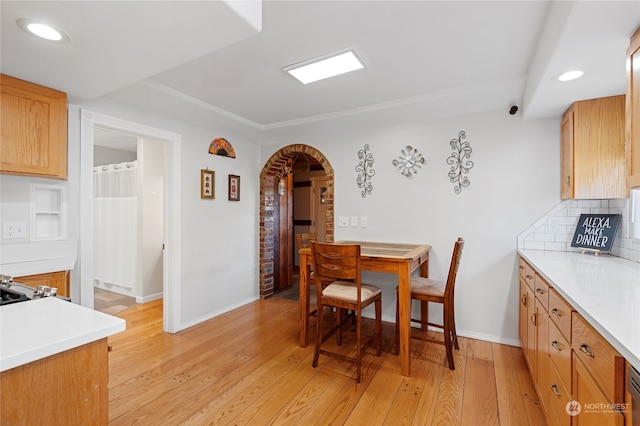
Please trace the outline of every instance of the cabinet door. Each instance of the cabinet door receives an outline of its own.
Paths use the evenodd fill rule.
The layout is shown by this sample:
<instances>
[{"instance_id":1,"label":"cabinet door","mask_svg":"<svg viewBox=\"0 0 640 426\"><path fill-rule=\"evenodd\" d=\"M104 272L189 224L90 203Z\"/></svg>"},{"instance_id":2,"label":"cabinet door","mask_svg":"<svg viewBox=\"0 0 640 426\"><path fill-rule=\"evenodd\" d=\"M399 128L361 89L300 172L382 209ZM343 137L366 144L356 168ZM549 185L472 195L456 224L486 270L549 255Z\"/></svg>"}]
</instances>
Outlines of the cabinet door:
<instances>
[{"instance_id":1,"label":"cabinet door","mask_svg":"<svg viewBox=\"0 0 640 426\"><path fill-rule=\"evenodd\" d=\"M627 51L627 88L626 111L626 134L627 138L626 143L626 152L629 172L628 181L629 188L640 188L640 27L631 38L630 45Z\"/></svg>"},{"instance_id":2,"label":"cabinet door","mask_svg":"<svg viewBox=\"0 0 640 426\"><path fill-rule=\"evenodd\" d=\"M0 172L4 173L67 179L67 101L65 93L0 74L0 115L1 127L0 160Z\"/></svg>"},{"instance_id":3,"label":"cabinet door","mask_svg":"<svg viewBox=\"0 0 640 426\"><path fill-rule=\"evenodd\" d=\"M527 340L528 317L527 314L527 306L529 302L527 299L527 285L522 277L520 279L520 292L519 315L519 335L522 346L526 354Z\"/></svg>"},{"instance_id":4,"label":"cabinet door","mask_svg":"<svg viewBox=\"0 0 640 426\"><path fill-rule=\"evenodd\" d=\"M628 198L628 191L626 186L627 170L625 155L625 95L620 95L575 102L566 112L561 123L562 155L562 181L561 192L562 198L591 199Z\"/></svg>"},{"instance_id":5,"label":"cabinet door","mask_svg":"<svg viewBox=\"0 0 640 426\"><path fill-rule=\"evenodd\" d=\"M537 326L536 328L537 321L535 309L535 299L533 291L528 286L526 287L527 301L527 339L525 349L525 358L529 366L529 367L534 384L537 382L536 363L536 346L535 348Z\"/></svg>"},{"instance_id":6,"label":"cabinet door","mask_svg":"<svg viewBox=\"0 0 640 426\"><path fill-rule=\"evenodd\" d=\"M574 417L573 426L600 426L604 425L621 426L624 424L624 418L621 413L613 411L609 408L608 400L579 358L574 353L573 358L574 365L573 372L573 399L580 404L580 412Z\"/></svg>"},{"instance_id":7,"label":"cabinet door","mask_svg":"<svg viewBox=\"0 0 640 426\"><path fill-rule=\"evenodd\" d=\"M545 397L549 388L549 351L548 347L549 343L548 325L549 321L548 313L544 310L541 302L536 297L535 302L537 336L536 337L536 370L537 378L535 382L542 410L547 416L548 406L548 401Z\"/></svg>"},{"instance_id":8,"label":"cabinet door","mask_svg":"<svg viewBox=\"0 0 640 426\"><path fill-rule=\"evenodd\" d=\"M562 180L561 185L561 197L563 200L573 198L573 136L574 114L574 108L570 107L564 114L561 124L561 176Z\"/></svg>"}]
</instances>

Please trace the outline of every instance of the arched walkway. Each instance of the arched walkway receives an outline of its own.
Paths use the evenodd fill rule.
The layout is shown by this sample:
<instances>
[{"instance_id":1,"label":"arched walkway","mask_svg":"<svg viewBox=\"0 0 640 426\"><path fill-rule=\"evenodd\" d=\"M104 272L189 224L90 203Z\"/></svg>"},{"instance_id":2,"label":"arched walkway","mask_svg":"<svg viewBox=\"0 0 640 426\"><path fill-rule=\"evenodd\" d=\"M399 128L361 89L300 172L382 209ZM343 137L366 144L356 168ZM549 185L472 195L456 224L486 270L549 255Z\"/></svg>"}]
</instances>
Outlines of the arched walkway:
<instances>
[{"instance_id":1,"label":"arched walkway","mask_svg":"<svg viewBox=\"0 0 640 426\"><path fill-rule=\"evenodd\" d=\"M277 173L289 159L304 156L312 157L318 161L324 169L327 178L326 213L326 242L334 242L334 174L332 166L321 152L310 146L302 144L297 144L284 147L272 155L264 166L260 174L260 222L259 227L260 259L259 272L260 298L270 297L274 291L274 256L279 237L279 225L276 218L277 177Z\"/></svg>"}]
</instances>

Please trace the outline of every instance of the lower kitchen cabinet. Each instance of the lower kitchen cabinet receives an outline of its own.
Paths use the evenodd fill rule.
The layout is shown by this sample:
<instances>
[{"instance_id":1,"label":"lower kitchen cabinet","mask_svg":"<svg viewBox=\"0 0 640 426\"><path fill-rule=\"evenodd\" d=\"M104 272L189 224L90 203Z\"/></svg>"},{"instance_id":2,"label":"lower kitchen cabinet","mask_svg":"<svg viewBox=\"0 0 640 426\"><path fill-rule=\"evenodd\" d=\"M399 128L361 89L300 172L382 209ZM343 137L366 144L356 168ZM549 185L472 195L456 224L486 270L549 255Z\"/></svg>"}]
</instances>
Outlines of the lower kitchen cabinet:
<instances>
[{"instance_id":1,"label":"lower kitchen cabinet","mask_svg":"<svg viewBox=\"0 0 640 426\"><path fill-rule=\"evenodd\" d=\"M0 392L1 396L0 425L108 425L108 352L107 337L99 340L23 365L5 371L0 374ZM44 324L43 331L48 330Z\"/></svg>"},{"instance_id":2,"label":"lower kitchen cabinet","mask_svg":"<svg viewBox=\"0 0 640 426\"><path fill-rule=\"evenodd\" d=\"M625 410L624 402L629 402L630 396L625 393L625 360L553 287L553 283L547 283L537 271L520 258L521 271L531 271L520 275L519 333L526 362L530 371L540 404L549 425L574 426L608 425L619 426L630 424L631 410ZM575 415L570 415L566 405L571 401L575 401L571 406L580 411ZM532 274L534 279L526 280L524 276Z\"/></svg>"}]
</instances>

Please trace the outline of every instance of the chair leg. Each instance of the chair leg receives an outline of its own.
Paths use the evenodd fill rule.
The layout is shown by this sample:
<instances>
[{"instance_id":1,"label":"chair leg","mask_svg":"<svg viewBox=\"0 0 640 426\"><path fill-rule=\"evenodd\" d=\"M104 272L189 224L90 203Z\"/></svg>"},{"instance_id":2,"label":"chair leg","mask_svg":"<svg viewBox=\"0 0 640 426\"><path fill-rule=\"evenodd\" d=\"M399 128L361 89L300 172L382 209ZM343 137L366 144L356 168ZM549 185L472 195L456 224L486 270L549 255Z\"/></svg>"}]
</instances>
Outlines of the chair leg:
<instances>
[{"instance_id":1,"label":"chair leg","mask_svg":"<svg viewBox=\"0 0 640 426\"><path fill-rule=\"evenodd\" d=\"M359 383L361 382L361 315L357 315L356 322L357 326L356 333L357 348L356 355L356 365L357 373L356 382Z\"/></svg>"},{"instance_id":2,"label":"chair leg","mask_svg":"<svg viewBox=\"0 0 640 426\"><path fill-rule=\"evenodd\" d=\"M395 331L395 348L394 346L395 355L399 355L399 302L398 297L399 295L397 290L396 293L396 310Z\"/></svg>"},{"instance_id":3,"label":"chair leg","mask_svg":"<svg viewBox=\"0 0 640 426\"><path fill-rule=\"evenodd\" d=\"M452 305L450 312L451 310L451 330L452 332L454 345L455 349L459 350L459 346L458 342L457 335L455 320L455 311L453 306Z\"/></svg>"},{"instance_id":4,"label":"chair leg","mask_svg":"<svg viewBox=\"0 0 640 426\"><path fill-rule=\"evenodd\" d=\"M342 343L342 317L343 309L339 308L336 308L336 319L338 328L337 333L337 344L339 347Z\"/></svg>"},{"instance_id":5,"label":"chair leg","mask_svg":"<svg viewBox=\"0 0 640 426\"><path fill-rule=\"evenodd\" d=\"M375 301L376 328L376 342L377 356L381 356L381 339L382 329L381 306L381 300Z\"/></svg>"},{"instance_id":6,"label":"chair leg","mask_svg":"<svg viewBox=\"0 0 640 426\"><path fill-rule=\"evenodd\" d=\"M312 363L312 367L317 367L323 336L323 328L324 308L320 303L317 306L316 331L316 344L313 361Z\"/></svg>"},{"instance_id":7,"label":"chair leg","mask_svg":"<svg viewBox=\"0 0 640 426\"><path fill-rule=\"evenodd\" d=\"M451 321L449 316L450 314L446 308L444 308L443 316L444 334L444 340L449 368L452 370L455 370L453 355L452 351L453 339L451 327Z\"/></svg>"}]
</instances>

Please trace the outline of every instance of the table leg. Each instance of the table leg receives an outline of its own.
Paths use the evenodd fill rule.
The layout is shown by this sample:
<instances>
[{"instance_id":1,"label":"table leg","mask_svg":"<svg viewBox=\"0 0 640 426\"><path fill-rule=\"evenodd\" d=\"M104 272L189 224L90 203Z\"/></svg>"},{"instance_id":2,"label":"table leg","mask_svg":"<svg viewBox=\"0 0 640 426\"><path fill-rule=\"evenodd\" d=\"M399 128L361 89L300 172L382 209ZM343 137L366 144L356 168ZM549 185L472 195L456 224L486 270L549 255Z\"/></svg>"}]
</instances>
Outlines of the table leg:
<instances>
[{"instance_id":1,"label":"table leg","mask_svg":"<svg viewBox=\"0 0 640 426\"><path fill-rule=\"evenodd\" d=\"M309 278L310 272L308 264L309 260L309 255L300 253L300 338L299 345L302 347L308 347L308 318L310 301L309 286Z\"/></svg>"},{"instance_id":2,"label":"table leg","mask_svg":"<svg viewBox=\"0 0 640 426\"><path fill-rule=\"evenodd\" d=\"M410 272L409 264L399 264L398 279L399 325L399 355L401 367L401 374L404 376L410 376L410 318L411 314L410 285Z\"/></svg>"},{"instance_id":3,"label":"table leg","mask_svg":"<svg viewBox=\"0 0 640 426\"><path fill-rule=\"evenodd\" d=\"M428 272L429 268L429 263L428 254L427 252L422 260L421 258L420 272L420 276L423 277L428 278L429 274ZM421 317L420 317L423 321L428 319L428 302L420 302L421 306ZM421 323L421 330L425 333L428 329L428 325L425 323Z\"/></svg>"}]
</instances>

